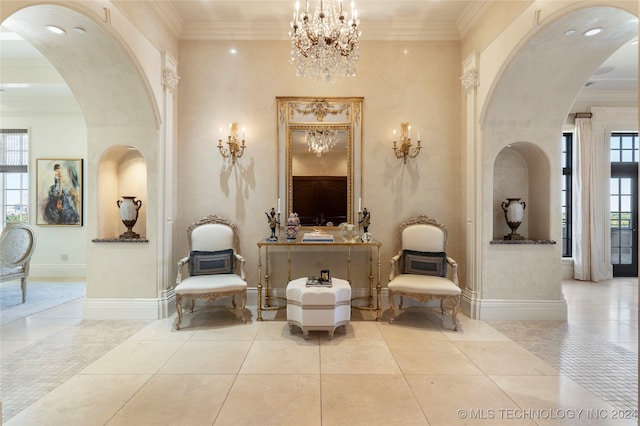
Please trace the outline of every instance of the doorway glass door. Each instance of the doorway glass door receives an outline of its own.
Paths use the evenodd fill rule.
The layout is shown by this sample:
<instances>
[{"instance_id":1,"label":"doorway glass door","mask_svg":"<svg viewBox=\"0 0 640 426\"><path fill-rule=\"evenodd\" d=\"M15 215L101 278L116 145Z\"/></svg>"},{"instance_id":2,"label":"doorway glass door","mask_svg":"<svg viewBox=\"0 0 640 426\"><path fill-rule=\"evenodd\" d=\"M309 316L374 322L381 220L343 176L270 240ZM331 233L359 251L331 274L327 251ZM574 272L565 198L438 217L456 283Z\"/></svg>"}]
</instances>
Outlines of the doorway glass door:
<instances>
[{"instance_id":1,"label":"doorway glass door","mask_svg":"<svg viewBox=\"0 0 640 426\"><path fill-rule=\"evenodd\" d=\"M611 169L610 194L611 258L614 276L625 277L633 277L638 275L638 250L637 246L638 214L638 137L636 133L613 133L611 140Z\"/></svg>"}]
</instances>

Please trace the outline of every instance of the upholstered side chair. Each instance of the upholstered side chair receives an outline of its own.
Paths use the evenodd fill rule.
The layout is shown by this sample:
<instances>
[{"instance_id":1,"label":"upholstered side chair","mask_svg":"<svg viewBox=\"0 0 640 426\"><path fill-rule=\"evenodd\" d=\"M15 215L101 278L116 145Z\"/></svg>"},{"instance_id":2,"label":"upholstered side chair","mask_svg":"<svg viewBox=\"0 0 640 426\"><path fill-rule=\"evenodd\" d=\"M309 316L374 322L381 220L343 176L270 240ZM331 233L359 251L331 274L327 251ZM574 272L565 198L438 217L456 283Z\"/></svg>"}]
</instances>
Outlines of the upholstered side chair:
<instances>
[{"instance_id":1,"label":"upholstered side chair","mask_svg":"<svg viewBox=\"0 0 640 426\"><path fill-rule=\"evenodd\" d=\"M175 289L177 314L178 314L176 329L180 330L183 314L182 299L187 299L191 301L190 311L193 312L196 298L211 302L223 298L230 297L234 310L236 306L236 296L240 298L239 315L242 321L246 323L245 309L247 293L247 286L244 269L245 259L238 252L239 240L237 226L226 219L215 215L211 215L187 227L187 234L189 249L189 255L181 259L178 263L178 271ZM184 265L189 265L189 276L184 279L182 274Z\"/></svg>"},{"instance_id":2,"label":"upholstered side chair","mask_svg":"<svg viewBox=\"0 0 640 426\"><path fill-rule=\"evenodd\" d=\"M24 222L10 222L2 231L0 235L0 282L10 281L21 279L22 303L26 302L27 283L29 272L30 261L36 246L36 235L34 229L28 224Z\"/></svg>"},{"instance_id":3,"label":"upholstered side chair","mask_svg":"<svg viewBox=\"0 0 640 426\"><path fill-rule=\"evenodd\" d=\"M433 300L439 300L442 314L446 312L444 306L444 301L452 301L452 322L455 332L459 329L457 314L460 304L461 290L459 286L457 272L458 266L456 261L447 255L446 251L448 234L446 227L435 220L425 215L420 215L398 226L397 231L398 244L400 248L396 255L390 260L390 272L388 288L388 293L391 315L390 322L392 323L397 319L394 307L394 296L400 296L399 310L403 307L403 298L407 297L422 303L426 303Z\"/></svg>"}]
</instances>

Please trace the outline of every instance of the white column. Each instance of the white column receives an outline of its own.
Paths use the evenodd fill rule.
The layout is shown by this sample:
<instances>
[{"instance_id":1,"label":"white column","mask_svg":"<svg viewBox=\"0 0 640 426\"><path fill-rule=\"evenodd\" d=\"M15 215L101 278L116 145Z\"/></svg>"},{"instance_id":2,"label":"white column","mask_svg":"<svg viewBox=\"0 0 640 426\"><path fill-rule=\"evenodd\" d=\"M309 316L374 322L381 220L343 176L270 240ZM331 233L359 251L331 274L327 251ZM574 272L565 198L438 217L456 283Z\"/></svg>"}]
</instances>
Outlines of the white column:
<instances>
[{"instance_id":1,"label":"white column","mask_svg":"<svg viewBox=\"0 0 640 426\"><path fill-rule=\"evenodd\" d=\"M158 151L158 160L159 164L158 171L158 219L158 288L161 301L159 315L160 319L168 316L175 296L173 290L174 281L172 265L173 225L173 218L175 214L175 207L174 198L176 193L175 188L176 164L174 160L177 154L177 146L176 142L174 92L178 85L179 77L177 73L177 62L168 52L162 51L162 78L163 92L161 141L162 145Z\"/></svg>"},{"instance_id":2,"label":"white column","mask_svg":"<svg viewBox=\"0 0 640 426\"><path fill-rule=\"evenodd\" d=\"M464 60L461 81L466 93L466 141L463 145L465 161L464 167L465 175L465 198L463 202L465 206L465 240L466 244L465 287L462 294L461 306L463 311L472 318L479 318L478 299L481 292L480 266L481 262L481 244L479 220L481 216L480 202L481 186L481 150L478 145L477 134L477 102L478 70L479 59L478 54L474 52Z\"/></svg>"}]
</instances>

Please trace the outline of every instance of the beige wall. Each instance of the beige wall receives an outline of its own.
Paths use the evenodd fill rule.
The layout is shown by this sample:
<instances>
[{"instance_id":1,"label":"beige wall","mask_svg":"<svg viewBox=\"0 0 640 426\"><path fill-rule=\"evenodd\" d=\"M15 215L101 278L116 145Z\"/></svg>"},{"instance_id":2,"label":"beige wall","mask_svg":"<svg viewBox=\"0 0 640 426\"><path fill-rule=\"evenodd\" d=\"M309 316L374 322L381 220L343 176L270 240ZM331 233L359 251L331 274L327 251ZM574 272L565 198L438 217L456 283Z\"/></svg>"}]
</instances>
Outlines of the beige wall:
<instances>
[{"instance_id":1,"label":"beige wall","mask_svg":"<svg viewBox=\"0 0 640 426\"><path fill-rule=\"evenodd\" d=\"M178 184L177 257L187 252L185 229L191 223L213 212L234 219L240 226L241 252L247 259L248 285L255 286L257 282L257 241L268 236L269 232L264 212L274 206L277 195L276 96L364 96L363 133L363 182L362 205L372 212L371 231L376 239L382 241L382 262L383 285L388 280L388 260L396 249L394 229L403 220L420 213L431 215L450 227L449 252L454 257L462 256L460 185L460 47L458 42L363 42L356 76L335 84L318 83L313 80L297 77L289 59L290 42L274 42L181 41L179 67L180 83L179 90ZM223 159L216 148L218 128L232 121L247 129L247 151L234 167ZM409 160L406 165L392 154L392 131L405 121L411 122L412 132L421 133L423 149L417 158ZM300 259L315 269L318 264L308 259ZM228 53L232 46L239 52L235 55ZM298 268L297 274L309 273Z\"/></svg>"}]
</instances>

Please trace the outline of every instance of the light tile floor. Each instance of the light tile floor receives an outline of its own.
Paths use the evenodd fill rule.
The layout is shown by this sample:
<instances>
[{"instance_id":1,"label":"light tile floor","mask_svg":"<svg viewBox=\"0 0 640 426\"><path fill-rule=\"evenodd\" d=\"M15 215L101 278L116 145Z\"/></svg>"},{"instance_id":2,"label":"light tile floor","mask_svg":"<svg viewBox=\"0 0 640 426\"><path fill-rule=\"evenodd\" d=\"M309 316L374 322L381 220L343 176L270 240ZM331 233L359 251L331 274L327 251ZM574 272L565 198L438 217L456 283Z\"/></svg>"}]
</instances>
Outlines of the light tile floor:
<instances>
[{"instance_id":1,"label":"light tile floor","mask_svg":"<svg viewBox=\"0 0 640 426\"><path fill-rule=\"evenodd\" d=\"M362 320L363 314L355 309L345 335L340 329L331 341L325 332L312 332L308 341L298 332L291 336L282 312L271 312L273 320L243 324L227 309L209 308L187 316L180 331L173 330L174 317L155 321L82 321L82 302L73 302L1 327L1 379L2 417L4 425L129 425L447 425L464 424L545 425L568 424L637 425L638 387L638 295L636 279L617 279L600 283L564 282L563 290L568 303L568 322L538 321L476 321L461 315L461 331L450 331L450 320L433 310L413 308L401 315L398 324Z\"/></svg>"}]
</instances>

